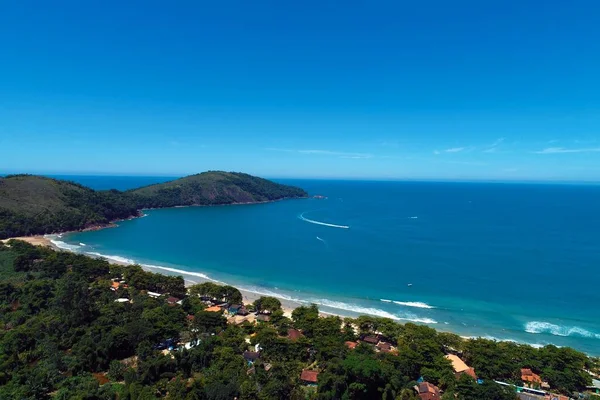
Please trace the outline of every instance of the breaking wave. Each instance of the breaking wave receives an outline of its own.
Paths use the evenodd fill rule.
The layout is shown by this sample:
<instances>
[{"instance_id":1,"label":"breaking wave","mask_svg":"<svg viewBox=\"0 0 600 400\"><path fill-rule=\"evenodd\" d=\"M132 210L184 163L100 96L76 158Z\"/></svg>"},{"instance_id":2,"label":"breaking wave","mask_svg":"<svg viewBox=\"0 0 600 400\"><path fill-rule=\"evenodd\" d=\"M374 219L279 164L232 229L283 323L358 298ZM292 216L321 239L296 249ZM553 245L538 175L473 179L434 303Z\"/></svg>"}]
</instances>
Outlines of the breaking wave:
<instances>
[{"instance_id":1,"label":"breaking wave","mask_svg":"<svg viewBox=\"0 0 600 400\"><path fill-rule=\"evenodd\" d=\"M337 228L344 229L349 229L350 227L351 226L333 224L317 221L305 218L303 213L301 214L300 214L298 218L306 222L314 224L319 225Z\"/></svg>"},{"instance_id":2,"label":"breaking wave","mask_svg":"<svg viewBox=\"0 0 600 400\"><path fill-rule=\"evenodd\" d=\"M408 314L401 316L376 308L359 306L359 305L350 304L338 301L334 301L326 299L312 299L309 303L314 303L321 306L343 310L361 314L365 314L388 318L399 321L404 321L417 322L427 324L435 324L438 322L429 318L422 318L412 314Z\"/></svg>"},{"instance_id":3,"label":"breaking wave","mask_svg":"<svg viewBox=\"0 0 600 400\"><path fill-rule=\"evenodd\" d=\"M423 302L406 302L396 301L385 299L380 299L381 302L390 303L392 303L403 306L410 307L418 308L431 309L435 308L435 307Z\"/></svg>"},{"instance_id":4,"label":"breaking wave","mask_svg":"<svg viewBox=\"0 0 600 400\"><path fill-rule=\"evenodd\" d=\"M421 308L430 309L436 308L423 302L409 302L393 301L393 303L404 306L409 307Z\"/></svg>"},{"instance_id":5,"label":"breaking wave","mask_svg":"<svg viewBox=\"0 0 600 400\"><path fill-rule=\"evenodd\" d=\"M525 331L534 334L542 334L544 333L562 337L575 336L589 338L600 339L600 334L575 326L563 326L541 321L532 321L525 324Z\"/></svg>"}]
</instances>

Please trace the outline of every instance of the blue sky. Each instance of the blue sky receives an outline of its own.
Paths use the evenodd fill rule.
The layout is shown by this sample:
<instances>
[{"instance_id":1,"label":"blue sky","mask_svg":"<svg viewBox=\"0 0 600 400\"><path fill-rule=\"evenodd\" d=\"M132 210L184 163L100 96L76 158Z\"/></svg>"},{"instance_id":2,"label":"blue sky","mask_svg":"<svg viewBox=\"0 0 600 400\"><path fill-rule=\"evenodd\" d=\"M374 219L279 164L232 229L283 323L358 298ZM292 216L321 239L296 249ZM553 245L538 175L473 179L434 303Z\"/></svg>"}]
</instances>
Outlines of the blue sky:
<instances>
[{"instance_id":1,"label":"blue sky","mask_svg":"<svg viewBox=\"0 0 600 400\"><path fill-rule=\"evenodd\" d=\"M0 172L177 175L216 169L243 171L270 177L324 177L406 179L600 180L600 3L592 1L483 1L373 2L283 1L157 2L69 1L39 2L23 1L4 2L0 10Z\"/></svg>"}]
</instances>

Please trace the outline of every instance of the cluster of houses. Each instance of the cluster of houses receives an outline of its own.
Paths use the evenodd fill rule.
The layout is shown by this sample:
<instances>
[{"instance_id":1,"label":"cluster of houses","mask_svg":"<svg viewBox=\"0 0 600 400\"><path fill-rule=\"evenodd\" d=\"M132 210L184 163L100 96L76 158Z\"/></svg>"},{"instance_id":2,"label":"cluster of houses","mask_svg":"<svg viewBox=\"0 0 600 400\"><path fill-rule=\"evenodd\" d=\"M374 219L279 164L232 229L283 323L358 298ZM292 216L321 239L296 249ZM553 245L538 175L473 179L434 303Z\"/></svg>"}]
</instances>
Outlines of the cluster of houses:
<instances>
[{"instance_id":1,"label":"cluster of houses","mask_svg":"<svg viewBox=\"0 0 600 400\"><path fill-rule=\"evenodd\" d=\"M370 335L363 335L359 340L355 342L351 341L346 341L345 344L351 350L356 348L360 343L364 343L373 347L376 352L381 352L395 354L399 354L396 348L391 344L387 338L380 334L374 334Z\"/></svg>"},{"instance_id":2,"label":"cluster of houses","mask_svg":"<svg viewBox=\"0 0 600 400\"><path fill-rule=\"evenodd\" d=\"M521 368L521 380L524 386L517 386L503 382L494 381L499 384L512 387L516 390L519 400L571 400L570 397L549 392L551 386L529 368ZM246 321L251 322L270 322L270 316L268 311L250 313L243 304L232 304L218 301L206 295L199 298L208 306L203 311L210 312L221 312L228 317L228 323L240 324ZM398 354L398 350L387 338L380 334L362 335L358 341L346 341L345 345L352 350L362 343L373 347L376 352ZM420 379L413 388L421 400L440 400L443 391L433 384ZM457 379L464 373L482 384L473 367L468 366L458 355L449 354L445 356L451 363ZM255 364L260 358L261 347L257 344L253 350L247 350L242 354L249 366L248 373L255 373ZM318 382L319 371L312 369L304 369L299 378L307 387L316 386ZM111 281L110 290L115 292L121 288L128 288L124 280L116 278ZM286 337L294 342L304 336L301 331L294 329L289 329ZM165 300L170 306L182 305L183 300L173 296L168 296ZM600 379L593 379L593 386L588 387L589 392L600 394ZM159 345L167 351L173 350L175 344L166 342ZM164 296L160 293L146 291L147 295L154 298ZM261 366L268 372L272 367L271 363L266 363ZM132 302L127 298L117 298L114 302ZM199 343L186 343L183 347L188 349ZM194 315L187 315L188 321L193 321Z\"/></svg>"}]
</instances>

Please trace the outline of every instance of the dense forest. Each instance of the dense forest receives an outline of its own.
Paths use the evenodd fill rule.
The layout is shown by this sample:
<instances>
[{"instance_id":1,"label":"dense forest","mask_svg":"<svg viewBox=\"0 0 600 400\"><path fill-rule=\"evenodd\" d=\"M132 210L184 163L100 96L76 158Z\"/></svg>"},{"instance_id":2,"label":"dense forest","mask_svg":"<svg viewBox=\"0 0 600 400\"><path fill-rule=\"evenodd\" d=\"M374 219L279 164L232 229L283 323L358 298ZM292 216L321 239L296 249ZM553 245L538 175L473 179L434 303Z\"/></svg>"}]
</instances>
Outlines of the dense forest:
<instances>
[{"instance_id":1,"label":"dense forest","mask_svg":"<svg viewBox=\"0 0 600 400\"><path fill-rule=\"evenodd\" d=\"M12 237L76 230L106 225L112 221L137 216L141 208L156 208L186 205L216 205L238 203L250 203L300 197L306 197L306 192L298 188L279 184L263 179L240 173L231 173L211 171L179 179L173 181L124 192L115 190L103 191L96 191L73 182L64 181L45 177L28 175L14 175L0 178L0 239Z\"/></svg>"},{"instance_id":2,"label":"dense forest","mask_svg":"<svg viewBox=\"0 0 600 400\"><path fill-rule=\"evenodd\" d=\"M573 349L548 346L538 349L514 343L485 340L464 340L456 335L413 324L400 325L389 319L364 316L354 319L320 315L317 306L309 305L295 309L290 318L285 316L277 299L266 297L240 308L241 294L234 287L205 283L185 288L183 278L150 273L137 266L110 265L107 261L67 252L59 252L12 240L0 249L0 399L15 399L194 399L419 399L415 386L426 383L442 391L442 399L475 400L515 400L516 395L514 387L497 385L494 380L521 385L521 368L528 368L540 376L555 391L567 394L584 390L591 380L588 371L597 371L598 362ZM467 373L457 374L448 358L448 354L457 355L473 369L477 380ZM236 313L258 317L253 322L225 318Z\"/></svg>"}]
</instances>

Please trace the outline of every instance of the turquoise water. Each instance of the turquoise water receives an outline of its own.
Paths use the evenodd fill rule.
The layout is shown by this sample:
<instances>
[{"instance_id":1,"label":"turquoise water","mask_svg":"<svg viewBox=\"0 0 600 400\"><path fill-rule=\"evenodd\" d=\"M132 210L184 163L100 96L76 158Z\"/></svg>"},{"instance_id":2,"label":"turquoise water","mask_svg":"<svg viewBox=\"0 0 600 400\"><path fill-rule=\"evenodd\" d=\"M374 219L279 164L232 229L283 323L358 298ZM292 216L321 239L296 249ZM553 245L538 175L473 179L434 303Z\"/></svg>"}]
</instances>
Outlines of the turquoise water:
<instances>
[{"instance_id":1,"label":"turquoise water","mask_svg":"<svg viewBox=\"0 0 600 400\"><path fill-rule=\"evenodd\" d=\"M600 292L598 288L600 261L600 190L600 186L461 183L295 181L312 194L324 194L328 199L303 199L256 205L178 208L146 211L147 217L119 223L119 228L63 236L61 245L80 251L188 272L186 279L197 281L207 278L229 283L261 293L317 303L322 310L344 315L370 314L427 324L433 327L467 336L480 336L543 345L548 343L571 346L592 354L600 354Z\"/></svg>"}]
</instances>

